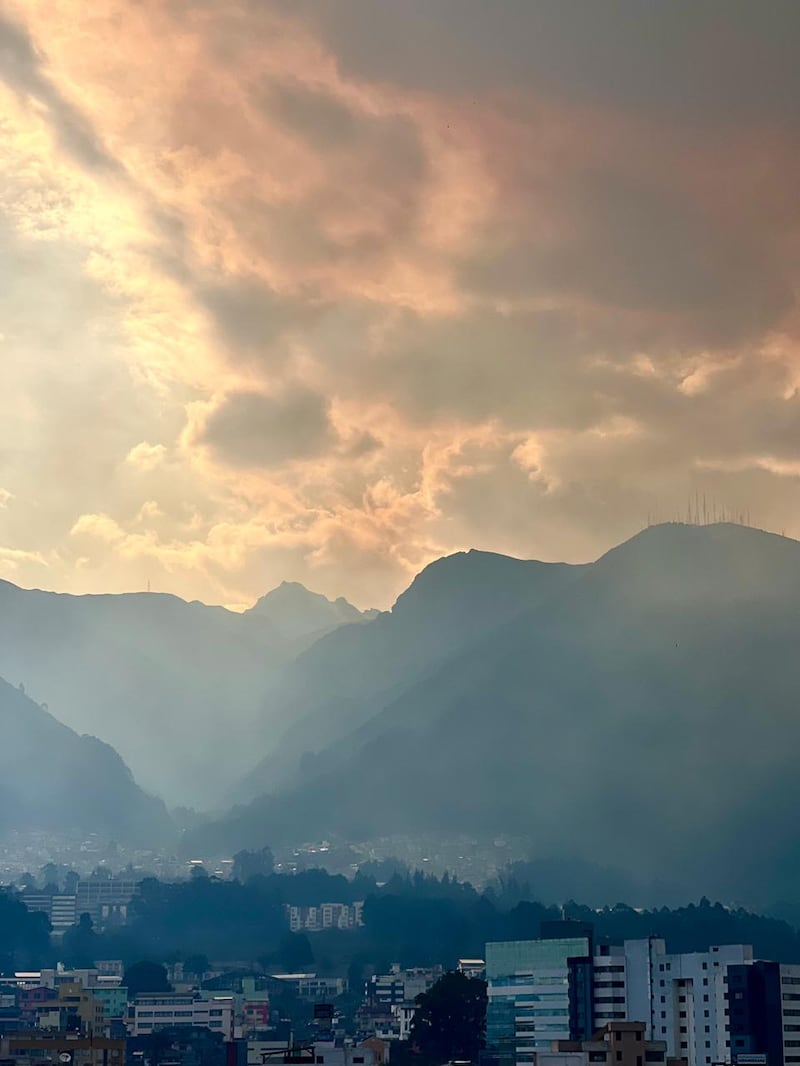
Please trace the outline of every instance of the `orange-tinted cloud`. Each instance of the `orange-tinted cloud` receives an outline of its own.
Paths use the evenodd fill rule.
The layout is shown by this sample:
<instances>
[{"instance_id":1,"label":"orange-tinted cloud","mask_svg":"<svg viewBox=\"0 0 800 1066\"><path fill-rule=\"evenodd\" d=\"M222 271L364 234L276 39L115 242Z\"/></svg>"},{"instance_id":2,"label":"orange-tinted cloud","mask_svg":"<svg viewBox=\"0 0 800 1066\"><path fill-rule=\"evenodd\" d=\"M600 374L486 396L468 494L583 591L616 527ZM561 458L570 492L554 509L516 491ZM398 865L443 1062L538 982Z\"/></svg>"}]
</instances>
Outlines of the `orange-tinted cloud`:
<instances>
[{"instance_id":1,"label":"orange-tinted cloud","mask_svg":"<svg viewBox=\"0 0 800 1066\"><path fill-rule=\"evenodd\" d=\"M521 3L323 0L144 1L8 0L0 5L0 253L8 283L0 298L0 443L4 464L0 517L0 574L75 591L155 586L223 602L247 602L284 577L384 606L418 567L439 553L474 545L526 555L583 557L634 531L648 513L670 517L697 488L749 508L762 523L800 534L789 492L798 470L798 152L793 131L800 81L789 40L797 29L797 5L724 5L724 27L708 5Z\"/></svg>"}]
</instances>

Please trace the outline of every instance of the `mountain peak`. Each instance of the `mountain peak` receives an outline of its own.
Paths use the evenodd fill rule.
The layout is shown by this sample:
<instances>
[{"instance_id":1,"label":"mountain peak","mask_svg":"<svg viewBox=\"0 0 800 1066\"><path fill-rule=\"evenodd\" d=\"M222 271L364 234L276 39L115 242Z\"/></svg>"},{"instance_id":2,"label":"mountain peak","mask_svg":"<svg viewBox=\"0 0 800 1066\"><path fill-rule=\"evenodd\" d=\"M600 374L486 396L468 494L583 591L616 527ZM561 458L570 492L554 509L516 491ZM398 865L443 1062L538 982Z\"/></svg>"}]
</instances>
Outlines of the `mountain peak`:
<instances>
[{"instance_id":1,"label":"mountain peak","mask_svg":"<svg viewBox=\"0 0 800 1066\"><path fill-rule=\"evenodd\" d=\"M268 619L283 635L291 639L307 637L344 624L367 621L374 617L374 612L361 612L343 597L331 600L322 594L311 591L297 581L283 581L278 586L259 599L246 613Z\"/></svg>"}]
</instances>

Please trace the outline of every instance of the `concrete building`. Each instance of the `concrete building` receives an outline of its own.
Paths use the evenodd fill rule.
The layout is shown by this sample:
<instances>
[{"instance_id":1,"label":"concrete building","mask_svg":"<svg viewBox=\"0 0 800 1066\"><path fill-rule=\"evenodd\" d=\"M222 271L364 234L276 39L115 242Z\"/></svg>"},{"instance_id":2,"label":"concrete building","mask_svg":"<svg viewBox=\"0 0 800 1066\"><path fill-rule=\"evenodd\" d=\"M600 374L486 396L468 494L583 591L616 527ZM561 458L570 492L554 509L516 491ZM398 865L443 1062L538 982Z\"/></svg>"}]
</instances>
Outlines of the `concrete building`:
<instances>
[{"instance_id":1,"label":"concrete building","mask_svg":"<svg viewBox=\"0 0 800 1066\"><path fill-rule=\"evenodd\" d=\"M652 937L647 939L625 941L623 945L611 947L605 946L597 949L593 961L594 989L593 993L595 1025L599 1028L608 1022L634 1019L646 1022L646 1039L654 1039L652 1011L653 981L659 959L663 959L666 953L665 942L661 939Z\"/></svg>"},{"instance_id":2,"label":"concrete building","mask_svg":"<svg viewBox=\"0 0 800 1066\"><path fill-rule=\"evenodd\" d=\"M439 966L427 968L413 968L403 969L397 964L392 964L389 973L373 975L367 986L367 998L372 1004L389 1006L402 1003L414 1003L417 996L429 990L432 986L443 974L443 968Z\"/></svg>"},{"instance_id":3,"label":"concrete building","mask_svg":"<svg viewBox=\"0 0 800 1066\"><path fill-rule=\"evenodd\" d=\"M727 998L727 976L730 965L752 965L752 948L746 945L715 946L703 953L667 954L664 941L658 938L625 941L622 945L598 949L593 960L593 991L594 1013L598 1026L606 1022L629 1019L644 1021L646 1038L666 1041L668 1057L685 1059L690 1066L710 1066L733 1061Z\"/></svg>"},{"instance_id":4,"label":"concrete building","mask_svg":"<svg viewBox=\"0 0 800 1066\"><path fill-rule=\"evenodd\" d=\"M127 919L128 906L139 890L139 882L133 879L109 877L78 881L74 894L57 893L52 895L40 892L25 892L19 897L29 911L41 911L47 915L55 933L62 933L77 922L83 913L88 913L97 927L102 928L107 925L124 923Z\"/></svg>"},{"instance_id":5,"label":"concrete building","mask_svg":"<svg viewBox=\"0 0 800 1066\"><path fill-rule=\"evenodd\" d=\"M128 991L126 987L121 985L117 979L107 982L99 978L100 983L90 983L87 990L96 1000L103 1004L105 1019L121 1019L126 1017L128 1001Z\"/></svg>"},{"instance_id":6,"label":"concrete building","mask_svg":"<svg viewBox=\"0 0 800 1066\"><path fill-rule=\"evenodd\" d=\"M124 1066L126 1041L97 1037L84 1037L64 1033L48 1034L28 1032L0 1036L0 1060L20 1066Z\"/></svg>"},{"instance_id":7,"label":"concrete building","mask_svg":"<svg viewBox=\"0 0 800 1066\"><path fill-rule=\"evenodd\" d=\"M277 1064L294 1064L294 1066L378 1066L382 1060L378 1041L352 1046L339 1045L333 1041L317 1041L307 1046L287 1049L283 1055L269 1057L265 1062Z\"/></svg>"},{"instance_id":8,"label":"concrete building","mask_svg":"<svg viewBox=\"0 0 800 1066\"><path fill-rule=\"evenodd\" d=\"M655 1042L645 1040L645 1024L641 1022L630 1022L614 1021L606 1024L587 1041L554 1041L550 1050L537 1052L536 1066L589 1066L593 1064L604 1064L608 1066L641 1066L666 1063L666 1043L662 1041Z\"/></svg>"},{"instance_id":9,"label":"concrete building","mask_svg":"<svg viewBox=\"0 0 800 1066\"><path fill-rule=\"evenodd\" d=\"M207 1028L214 1032L221 1033L226 1041L232 1041L234 1034L234 1004L232 996L217 996L206 1000L192 993L161 993L157 994L140 994L128 1007L127 1021L128 1031L131 1036L138 1037L168 1027L179 1027L183 1026Z\"/></svg>"},{"instance_id":10,"label":"concrete building","mask_svg":"<svg viewBox=\"0 0 800 1066\"><path fill-rule=\"evenodd\" d=\"M713 946L706 952L659 956L653 963L651 1029L653 1038L666 1040L668 1057L685 1059L689 1066L711 1066L718 1063L732 1063L732 1054L727 993L728 967L735 965L748 965L752 963L752 948L747 945Z\"/></svg>"},{"instance_id":11,"label":"concrete building","mask_svg":"<svg viewBox=\"0 0 800 1066\"><path fill-rule=\"evenodd\" d=\"M93 878L79 881L76 890L76 912L78 916L88 912L96 925L101 928L108 924L122 923L127 920L128 907L132 899L138 894L140 882L132 878L112 877L108 878Z\"/></svg>"},{"instance_id":12,"label":"concrete building","mask_svg":"<svg viewBox=\"0 0 800 1066\"><path fill-rule=\"evenodd\" d=\"M62 983L47 999L42 999L35 1007L36 1022L37 1028L63 1031L69 1029L75 1031L76 1025L81 1034L89 1036L104 1034L106 1025L104 1007L79 981Z\"/></svg>"},{"instance_id":13,"label":"concrete building","mask_svg":"<svg viewBox=\"0 0 800 1066\"><path fill-rule=\"evenodd\" d=\"M544 1049L550 1039L586 1040L596 1026L623 1021L643 1022L645 1040L664 1041L668 1058L685 1060L688 1066L710 1066L734 1061L727 988L729 966L752 966L752 948L746 945L715 946L704 952L670 955L660 938L625 941L622 945L600 947L591 954L591 933L588 929L582 937L487 945L486 961L488 985L487 1046L503 1051L506 1062L513 1042L517 1062L529 1062L534 1052ZM560 932L570 926L560 923Z\"/></svg>"},{"instance_id":14,"label":"concrete building","mask_svg":"<svg viewBox=\"0 0 800 1066\"><path fill-rule=\"evenodd\" d=\"M325 1001L343 994L347 991L347 979L340 977L321 977L313 973L285 973L270 975L270 981L279 982L281 986L291 988L299 998L314 1002Z\"/></svg>"},{"instance_id":15,"label":"concrete building","mask_svg":"<svg viewBox=\"0 0 800 1066\"><path fill-rule=\"evenodd\" d=\"M285 909L291 932L308 931L319 931L332 928L351 929L363 926L363 900L352 904L336 903L324 903L314 906L304 906L286 905Z\"/></svg>"},{"instance_id":16,"label":"concrete building","mask_svg":"<svg viewBox=\"0 0 800 1066\"><path fill-rule=\"evenodd\" d=\"M54 934L59 935L75 924L79 917L75 895L36 893L26 892L19 897L29 911L45 913L50 921Z\"/></svg>"}]
</instances>

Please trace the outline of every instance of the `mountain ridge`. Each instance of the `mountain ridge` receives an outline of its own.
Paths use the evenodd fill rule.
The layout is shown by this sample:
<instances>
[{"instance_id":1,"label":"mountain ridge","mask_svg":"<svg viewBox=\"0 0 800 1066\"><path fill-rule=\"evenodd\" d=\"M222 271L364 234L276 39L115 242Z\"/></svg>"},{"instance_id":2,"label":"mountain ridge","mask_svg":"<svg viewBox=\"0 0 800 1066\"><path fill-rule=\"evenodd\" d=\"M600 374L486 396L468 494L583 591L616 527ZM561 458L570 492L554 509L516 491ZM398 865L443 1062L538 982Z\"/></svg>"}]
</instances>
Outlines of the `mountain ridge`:
<instances>
[{"instance_id":1,"label":"mountain ridge","mask_svg":"<svg viewBox=\"0 0 800 1066\"><path fill-rule=\"evenodd\" d=\"M281 632L278 619L245 614L159 592L78 595L21 588L5 580L0 583L0 676L25 684L35 698L57 709L58 717L77 732L97 735L121 753L143 786L174 804L215 805L227 786L246 771L252 759L248 733L265 718L264 704L274 674L310 645L320 634ZM151 736L159 736L162 743L152 744ZM326 632L338 624L329 620Z\"/></svg>"},{"instance_id":2,"label":"mountain ridge","mask_svg":"<svg viewBox=\"0 0 800 1066\"><path fill-rule=\"evenodd\" d=\"M0 677L0 722L3 740L0 746L0 776L3 788L3 803L0 812L0 827L97 832L111 840L153 847L169 842L174 837L174 828L162 802L147 794L137 785L129 769L114 748L93 736L77 734L22 691Z\"/></svg>"},{"instance_id":3,"label":"mountain ridge","mask_svg":"<svg viewBox=\"0 0 800 1066\"><path fill-rule=\"evenodd\" d=\"M794 636L800 623L800 545L793 540L735 526L689 527L678 525L647 530L555 586L526 612L511 617L378 706L352 729L349 724L291 778L207 830L206 843L235 847L288 835L366 838L400 832L526 832L540 858L571 848L570 859L595 861L598 841L608 840L622 865L658 877L666 866L687 884L736 894L736 885L754 898L773 881L787 892L800 887L800 850L794 842L792 812L800 794L790 754L800 742L800 721L791 696L800 684ZM742 870L742 848L757 859Z\"/></svg>"}]
</instances>

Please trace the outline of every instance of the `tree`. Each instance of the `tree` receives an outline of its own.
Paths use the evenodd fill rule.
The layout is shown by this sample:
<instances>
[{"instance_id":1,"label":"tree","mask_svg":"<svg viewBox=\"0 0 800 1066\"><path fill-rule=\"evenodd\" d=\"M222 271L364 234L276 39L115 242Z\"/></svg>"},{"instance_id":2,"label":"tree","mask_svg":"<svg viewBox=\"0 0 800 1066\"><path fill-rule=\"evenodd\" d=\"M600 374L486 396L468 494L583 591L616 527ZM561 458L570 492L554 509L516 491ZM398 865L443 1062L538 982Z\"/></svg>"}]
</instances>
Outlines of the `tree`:
<instances>
[{"instance_id":1,"label":"tree","mask_svg":"<svg viewBox=\"0 0 800 1066\"><path fill-rule=\"evenodd\" d=\"M266 846L257 851L242 850L234 854L233 877L241 883L245 884L254 877L261 876L268 877L274 871L274 857L270 848Z\"/></svg>"},{"instance_id":2,"label":"tree","mask_svg":"<svg viewBox=\"0 0 800 1066\"><path fill-rule=\"evenodd\" d=\"M424 1062L433 1066L455 1060L467 1060L476 1064L484 1044L487 997L485 982L455 971L444 974L427 992L417 996L417 1008L411 1027L411 1042Z\"/></svg>"},{"instance_id":3,"label":"tree","mask_svg":"<svg viewBox=\"0 0 800 1066\"><path fill-rule=\"evenodd\" d=\"M281 965L286 972L300 972L314 962L314 955L307 934L287 932L281 939L278 952Z\"/></svg>"},{"instance_id":4,"label":"tree","mask_svg":"<svg viewBox=\"0 0 800 1066\"><path fill-rule=\"evenodd\" d=\"M171 991L166 969L163 965L149 961L141 961L129 966L124 975L123 984L128 990L129 997L132 998L141 993L158 993Z\"/></svg>"},{"instance_id":5,"label":"tree","mask_svg":"<svg viewBox=\"0 0 800 1066\"><path fill-rule=\"evenodd\" d=\"M81 968L86 967L90 968L94 966L98 943L98 937L94 930L91 916L87 913L82 913L78 923L65 931L62 941L63 960L68 966Z\"/></svg>"},{"instance_id":6,"label":"tree","mask_svg":"<svg viewBox=\"0 0 800 1066\"><path fill-rule=\"evenodd\" d=\"M55 894L58 892L58 887L60 879L60 872L58 867L50 861L41 867L40 874L41 883L43 891Z\"/></svg>"}]
</instances>

